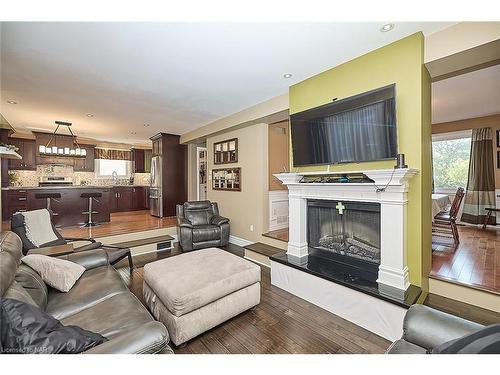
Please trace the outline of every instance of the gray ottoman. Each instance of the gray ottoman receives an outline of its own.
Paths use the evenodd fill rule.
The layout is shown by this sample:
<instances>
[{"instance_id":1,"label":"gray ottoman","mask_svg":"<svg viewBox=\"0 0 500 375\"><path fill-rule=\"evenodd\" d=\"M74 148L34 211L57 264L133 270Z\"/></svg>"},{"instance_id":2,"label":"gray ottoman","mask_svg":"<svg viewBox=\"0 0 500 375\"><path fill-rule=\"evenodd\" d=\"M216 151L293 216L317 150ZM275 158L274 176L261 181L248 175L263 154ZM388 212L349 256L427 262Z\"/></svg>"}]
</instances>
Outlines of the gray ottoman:
<instances>
[{"instance_id":1,"label":"gray ottoman","mask_svg":"<svg viewBox=\"0 0 500 375\"><path fill-rule=\"evenodd\" d=\"M179 345L239 314L255 306L260 303L260 267L252 262L217 248L210 248L191 252L144 265L144 276L143 291L145 300L153 315L167 327L171 340L175 345Z\"/></svg>"}]
</instances>

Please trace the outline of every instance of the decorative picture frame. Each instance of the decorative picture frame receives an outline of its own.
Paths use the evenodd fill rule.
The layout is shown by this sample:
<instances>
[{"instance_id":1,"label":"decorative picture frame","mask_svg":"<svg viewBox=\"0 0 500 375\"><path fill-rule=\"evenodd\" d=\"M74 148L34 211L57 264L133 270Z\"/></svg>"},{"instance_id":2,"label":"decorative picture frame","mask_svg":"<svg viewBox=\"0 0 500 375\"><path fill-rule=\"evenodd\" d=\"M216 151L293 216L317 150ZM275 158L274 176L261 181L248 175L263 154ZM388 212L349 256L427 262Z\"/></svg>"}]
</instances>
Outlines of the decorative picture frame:
<instances>
[{"instance_id":1,"label":"decorative picture frame","mask_svg":"<svg viewBox=\"0 0 500 375\"><path fill-rule=\"evenodd\" d=\"M500 151L497 151L497 169L500 169Z\"/></svg>"},{"instance_id":2,"label":"decorative picture frame","mask_svg":"<svg viewBox=\"0 0 500 375\"><path fill-rule=\"evenodd\" d=\"M496 144L497 148L500 148L500 130L496 130Z\"/></svg>"},{"instance_id":3,"label":"decorative picture frame","mask_svg":"<svg viewBox=\"0 0 500 375\"><path fill-rule=\"evenodd\" d=\"M216 165L234 163L238 163L238 138L234 138L226 140L220 142L214 143L214 164Z\"/></svg>"},{"instance_id":4,"label":"decorative picture frame","mask_svg":"<svg viewBox=\"0 0 500 375\"><path fill-rule=\"evenodd\" d=\"M233 168L221 168L212 170L212 189L215 190L238 191L241 191L241 167L235 167Z\"/></svg>"}]
</instances>

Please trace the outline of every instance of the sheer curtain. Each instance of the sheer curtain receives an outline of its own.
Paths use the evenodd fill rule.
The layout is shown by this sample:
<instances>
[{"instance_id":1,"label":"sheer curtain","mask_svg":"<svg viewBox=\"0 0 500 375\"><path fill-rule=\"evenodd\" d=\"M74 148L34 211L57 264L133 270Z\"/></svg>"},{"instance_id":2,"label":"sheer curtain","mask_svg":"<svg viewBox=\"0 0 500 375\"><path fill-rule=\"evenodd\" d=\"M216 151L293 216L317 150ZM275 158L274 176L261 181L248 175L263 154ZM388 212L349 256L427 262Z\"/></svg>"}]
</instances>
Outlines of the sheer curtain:
<instances>
[{"instance_id":1,"label":"sheer curtain","mask_svg":"<svg viewBox=\"0 0 500 375\"><path fill-rule=\"evenodd\" d=\"M472 130L472 138L470 158L468 180L463 211L461 219L462 221L474 224L481 224L484 222L486 213L485 208L490 207L495 207L495 183L493 159L493 152L492 133L491 128L482 128ZM493 221L496 218L492 217Z\"/></svg>"}]
</instances>

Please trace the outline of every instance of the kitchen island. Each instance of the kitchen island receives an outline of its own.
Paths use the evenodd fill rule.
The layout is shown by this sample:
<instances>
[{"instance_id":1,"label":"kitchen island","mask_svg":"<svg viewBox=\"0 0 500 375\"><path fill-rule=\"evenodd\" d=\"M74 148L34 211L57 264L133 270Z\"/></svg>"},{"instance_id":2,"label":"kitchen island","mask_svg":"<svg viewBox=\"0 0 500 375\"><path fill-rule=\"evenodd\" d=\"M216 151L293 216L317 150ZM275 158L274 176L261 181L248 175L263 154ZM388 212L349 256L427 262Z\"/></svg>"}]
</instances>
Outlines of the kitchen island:
<instances>
[{"instance_id":1,"label":"kitchen island","mask_svg":"<svg viewBox=\"0 0 500 375\"><path fill-rule=\"evenodd\" d=\"M54 214L53 221L56 226L62 227L82 225L87 220L87 215L82 212L88 211L88 200L80 197L82 193L97 192L103 196L93 201L93 210L99 212L93 215L93 220L99 223L109 222L111 212L119 212L149 209L149 187L133 185L91 186L87 185L73 185L71 186L15 187L2 188L2 220L9 220L13 213L20 211L33 210L46 207L46 200L34 197L38 193L61 193L61 198L51 200L51 208Z\"/></svg>"}]
</instances>

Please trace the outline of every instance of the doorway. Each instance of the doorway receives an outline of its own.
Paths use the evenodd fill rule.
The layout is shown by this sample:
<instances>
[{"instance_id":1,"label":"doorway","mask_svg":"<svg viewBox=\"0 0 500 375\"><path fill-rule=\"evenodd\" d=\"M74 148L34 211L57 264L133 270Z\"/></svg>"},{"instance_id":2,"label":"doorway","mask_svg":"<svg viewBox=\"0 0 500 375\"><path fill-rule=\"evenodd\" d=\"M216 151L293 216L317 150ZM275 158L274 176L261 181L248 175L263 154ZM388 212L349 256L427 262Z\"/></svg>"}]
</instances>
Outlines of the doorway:
<instances>
[{"instance_id":1,"label":"doorway","mask_svg":"<svg viewBox=\"0 0 500 375\"><path fill-rule=\"evenodd\" d=\"M197 200L206 200L207 198L207 147L197 147L196 150L197 179Z\"/></svg>"}]
</instances>

